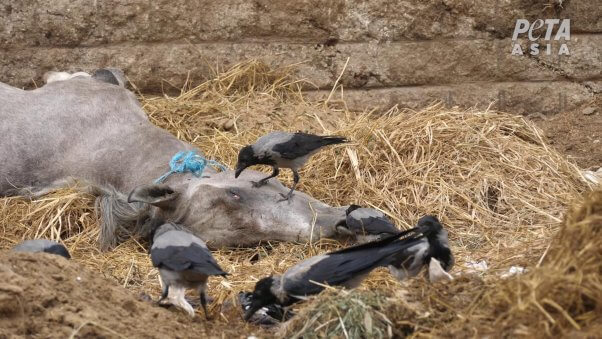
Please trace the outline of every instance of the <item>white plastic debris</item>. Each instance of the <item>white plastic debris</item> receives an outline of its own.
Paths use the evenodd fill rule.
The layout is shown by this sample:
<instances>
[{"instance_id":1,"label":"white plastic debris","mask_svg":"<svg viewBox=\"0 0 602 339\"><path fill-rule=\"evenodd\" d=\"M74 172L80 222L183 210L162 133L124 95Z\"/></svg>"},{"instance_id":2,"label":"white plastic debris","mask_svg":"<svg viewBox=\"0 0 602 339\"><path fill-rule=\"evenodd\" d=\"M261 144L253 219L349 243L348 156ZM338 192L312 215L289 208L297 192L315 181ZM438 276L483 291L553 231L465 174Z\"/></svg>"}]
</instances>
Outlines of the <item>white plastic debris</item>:
<instances>
[{"instance_id":1,"label":"white plastic debris","mask_svg":"<svg viewBox=\"0 0 602 339\"><path fill-rule=\"evenodd\" d=\"M582 173L586 180L594 184L599 185L602 183L602 167L601 167L596 171L589 171L591 170L582 171Z\"/></svg>"},{"instance_id":2,"label":"white plastic debris","mask_svg":"<svg viewBox=\"0 0 602 339\"><path fill-rule=\"evenodd\" d=\"M526 272L526 270L524 267L518 266L512 266L507 273L503 273L501 276L501 278L507 278L513 276L522 274Z\"/></svg>"},{"instance_id":3,"label":"white plastic debris","mask_svg":"<svg viewBox=\"0 0 602 339\"><path fill-rule=\"evenodd\" d=\"M488 266L486 262L483 260L480 261L470 261L465 263L464 266L469 269L465 271L467 272L465 273L471 273L484 272L488 270Z\"/></svg>"}]
</instances>

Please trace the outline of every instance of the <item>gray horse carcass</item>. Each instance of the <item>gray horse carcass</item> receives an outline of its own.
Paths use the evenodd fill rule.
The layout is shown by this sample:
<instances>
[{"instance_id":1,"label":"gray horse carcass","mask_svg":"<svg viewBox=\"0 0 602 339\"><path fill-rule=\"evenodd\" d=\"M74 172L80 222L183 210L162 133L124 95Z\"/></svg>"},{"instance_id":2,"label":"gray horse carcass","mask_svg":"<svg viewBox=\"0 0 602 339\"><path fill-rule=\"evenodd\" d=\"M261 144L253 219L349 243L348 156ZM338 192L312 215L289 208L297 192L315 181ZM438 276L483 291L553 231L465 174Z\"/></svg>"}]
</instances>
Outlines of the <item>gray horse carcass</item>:
<instances>
[{"instance_id":1,"label":"gray horse carcass","mask_svg":"<svg viewBox=\"0 0 602 339\"><path fill-rule=\"evenodd\" d=\"M168 132L150 123L135 95L119 84L108 83L94 77L78 76L62 81L55 81L33 90L21 90L0 82L0 196L22 195L37 196L75 182L84 182L97 197L96 204L101 216L101 247L107 250L133 231L143 234L158 223L170 222L182 225L214 247L251 245L268 240L301 241L336 236L335 225L345 218L345 207L332 207L300 192L290 202L278 202L282 194L286 194L289 190L276 180L260 188L253 188L251 181L258 181L265 175L248 169L237 181L232 171L218 171L208 166L201 177L188 173L176 173L169 176L159 185L154 181L170 170L169 160L179 152L193 151L203 153L193 145L180 140ZM315 227L311 227L316 212Z\"/></svg>"}]
</instances>

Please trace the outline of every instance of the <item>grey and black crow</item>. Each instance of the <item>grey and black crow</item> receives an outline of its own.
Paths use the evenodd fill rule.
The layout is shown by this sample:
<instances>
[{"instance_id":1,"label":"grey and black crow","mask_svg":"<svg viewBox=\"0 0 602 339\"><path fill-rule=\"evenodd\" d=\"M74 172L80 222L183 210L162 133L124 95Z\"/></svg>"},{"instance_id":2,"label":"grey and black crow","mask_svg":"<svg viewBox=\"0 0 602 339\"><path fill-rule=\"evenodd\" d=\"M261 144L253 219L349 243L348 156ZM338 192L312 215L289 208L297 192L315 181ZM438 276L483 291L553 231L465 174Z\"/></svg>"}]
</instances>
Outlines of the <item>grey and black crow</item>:
<instances>
[{"instance_id":1,"label":"grey and black crow","mask_svg":"<svg viewBox=\"0 0 602 339\"><path fill-rule=\"evenodd\" d=\"M225 276L228 274L222 270L203 241L194 235L180 229L175 225L168 222L159 226L151 236L152 242L150 254L153 266L158 268L162 282L162 294L159 302L167 298L175 305L184 309L193 317L195 312L192 307L184 298L186 288L198 289L200 296L200 301L207 318L206 299L207 277L215 275Z\"/></svg>"},{"instance_id":2,"label":"grey and black crow","mask_svg":"<svg viewBox=\"0 0 602 339\"><path fill-rule=\"evenodd\" d=\"M426 215L419 220L416 229L425 236L420 240L403 250L394 255L391 263L389 267L390 272L400 281L417 275L424 266L428 266L429 280L433 282L443 279L453 280L453 276L446 272L450 271L454 263L454 258L449 246L448 234L439 221L435 216Z\"/></svg>"},{"instance_id":3,"label":"grey and black crow","mask_svg":"<svg viewBox=\"0 0 602 339\"><path fill-rule=\"evenodd\" d=\"M294 182L293 186L287 195L282 195L285 201L290 199L300 179L298 170L305 165L309 158L323 147L330 145L343 143L348 141L344 137L334 136L321 136L298 132L294 133L275 131L259 138L254 144L243 147L239 153L237 165L235 171L235 178L237 178L247 167L260 164L272 166L273 173L257 182L253 182L254 187L259 187L266 184L270 178L278 176L280 168L288 168L292 170Z\"/></svg>"},{"instance_id":4,"label":"grey and black crow","mask_svg":"<svg viewBox=\"0 0 602 339\"><path fill-rule=\"evenodd\" d=\"M420 240L420 235L413 234L403 239L398 239L403 235L413 233L415 228L381 240L368 243L309 258L288 269L283 275L266 277L257 282L251 298L251 305L245 314L246 321L258 310L267 305L276 304L287 306L300 300L306 296L316 294L322 291L324 287L318 284L335 285L351 288L358 286L365 277L375 268L390 265L391 257L397 253L404 250Z\"/></svg>"},{"instance_id":5,"label":"grey and black crow","mask_svg":"<svg viewBox=\"0 0 602 339\"><path fill-rule=\"evenodd\" d=\"M376 240L388 236L399 233L400 231L383 212L377 210L372 208L363 208L357 205L350 205L346 212L346 219L344 223L337 225L337 230L342 233L354 235L360 243Z\"/></svg>"},{"instance_id":6,"label":"grey and black crow","mask_svg":"<svg viewBox=\"0 0 602 339\"><path fill-rule=\"evenodd\" d=\"M72 258L71 257L67 249L61 244L57 242L51 240L43 239L35 239L33 240L27 240L19 244L13 248L14 251L21 252L42 252L54 254L62 256L68 259Z\"/></svg>"}]
</instances>

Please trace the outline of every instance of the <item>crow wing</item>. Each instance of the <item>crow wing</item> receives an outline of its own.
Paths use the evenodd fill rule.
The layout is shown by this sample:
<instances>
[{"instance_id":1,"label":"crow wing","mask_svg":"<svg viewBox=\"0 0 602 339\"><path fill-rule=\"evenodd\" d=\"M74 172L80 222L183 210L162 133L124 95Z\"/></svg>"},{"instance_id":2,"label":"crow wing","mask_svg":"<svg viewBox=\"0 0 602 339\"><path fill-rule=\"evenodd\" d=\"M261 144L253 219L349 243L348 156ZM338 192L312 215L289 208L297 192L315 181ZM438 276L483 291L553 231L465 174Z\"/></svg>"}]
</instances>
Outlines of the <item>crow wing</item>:
<instances>
[{"instance_id":1,"label":"crow wing","mask_svg":"<svg viewBox=\"0 0 602 339\"><path fill-rule=\"evenodd\" d=\"M42 252L60 255L66 258L71 258L69 253L67 249L61 244L57 242L51 240L45 239L34 239L30 240L27 240L19 244L13 248L14 251L21 252Z\"/></svg>"},{"instance_id":2,"label":"crow wing","mask_svg":"<svg viewBox=\"0 0 602 339\"><path fill-rule=\"evenodd\" d=\"M273 145L272 151L278 153L283 159L296 159L313 153L322 147L329 145L342 143L347 141L345 138L336 136L320 136L304 133L295 133L290 139L284 142Z\"/></svg>"},{"instance_id":3,"label":"crow wing","mask_svg":"<svg viewBox=\"0 0 602 339\"><path fill-rule=\"evenodd\" d=\"M330 252L327 254L334 254L359 251L365 249L382 248L388 244L393 242L402 237L406 236L404 239L398 240L402 242L408 241L409 242L413 240L422 238L423 236L419 233L417 233L418 229L415 227L404 231L398 231L398 233L388 236L379 240L361 244L341 249L336 251Z\"/></svg>"},{"instance_id":4,"label":"crow wing","mask_svg":"<svg viewBox=\"0 0 602 339\"><path fill-rule=\"evenodd\" d=\"M177 246L155 247L151 248L151 259L154 266L160 268L166 268L170 270L178 272L187 270L191 270L208 275L228 275L222 269L207 249L195 243L185 246Z\"/></svg>"},{"instance_id":5,"label":"crow wing","mask_svg":"<svg viewBox=\"0 0 602 339\"><path fill-rule=\"evenodd\" d=\"M387 218L375 217L370 216L370 217L361 218L361 219L352 218L348 218L347 225L349 229L356 233L364 234L384 234L382 233L393 234L400 232Z\"/></svg>"},{"instance_id":6,"label":"crow wing","mask_svg":"<svg viewBox=\"0 0 602 339\"><path fill-rule=\"evenodd\" d=\"M393 234L400 232L391 221L386 218L369 217L368 220L364 221L363 222L365 232L372 234L380 234L384 233Z\"/></svg>"},{"instance_id":7,"label":"crow wing","mask_svg":"<svg viewBox=\"0 0 602 339\"><path fill-rule=\"evenodd\" d=\"M333 286L342 285L349 281L360 276L368 273L377 267L388 265L390 256L411 246L420 241L420 237L395 241L382 247L366 246L362 245L346 250L320 256L320 259L306 264L303 262L298 265L303 266L307 266L302 269L296 267L286 272L283 278L283 288L286 293L293 296L300 296L316 294L323 290L323 287L310 282L312 281ZM316 257L306 260L310 261Z\"/></svg>"},{"instance_id":8,"label":"crow wing","mask_svg":"<svg viewBox=\"0 0 602 339\"><path fill-rule=\"evenodd\" d=\"M64 257L68 259L72 258L71 257L67 249L63 245L59 244L48 247L43 252L59 255Z\"/></svg>"},{"instance_id":9,"label":"crow wing","mask_svg":"<svg viewBox=\"0 0 602 339\"><path fill-rule=\"evenodd\" d=\"M427 238L423 237L418 241L402 251L400 251L391 256L390 264L398 268L402 268L406 270L411 270L414 268L419 269L423 266L427 259L429 254L429 244Z\"/></svg>"}]
</instances>

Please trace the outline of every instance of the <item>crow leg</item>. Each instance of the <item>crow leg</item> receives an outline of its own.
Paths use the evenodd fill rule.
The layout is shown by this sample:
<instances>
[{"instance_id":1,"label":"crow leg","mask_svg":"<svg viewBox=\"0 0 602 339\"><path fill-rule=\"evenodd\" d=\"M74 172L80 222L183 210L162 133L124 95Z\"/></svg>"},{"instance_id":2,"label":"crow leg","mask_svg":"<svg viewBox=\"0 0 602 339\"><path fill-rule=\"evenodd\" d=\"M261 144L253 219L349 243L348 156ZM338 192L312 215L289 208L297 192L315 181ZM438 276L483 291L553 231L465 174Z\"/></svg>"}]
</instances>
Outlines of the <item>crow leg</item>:
<instances>
[{"instance_id":1,"label":"crow leg","mask_svg":"<svg viewBox=\"0 0 602 339\"><path fill-rule=\"evenodd\" d=\"M164 300L164 299L168 297L169 290L169 286L166 284L164 284L162 289L162 293L159 300L156 302L159 303Z\"/></svg>"},{"instance_id":2,"label":"crow leg","mask_svg":"<svg viewBox=\"0 0 602 339\"><path fill-rule=\"evenodd\" d=\"M253 185L253 187L257 188L267 184L268 180L277 176L278 176L279 172L279 168L274 166L273 165L273 170L272 174L256 182L255 181L251 181Z\"/></svg>"},{"instance_id":3,"label":"crow leg","mask_svg":"<svg viewBox=\"0 0 602 339\"><path fill-rule=\"evenodd\" d=\"M284 198L280 200L279 201L279 202L286 201L292 198L294 190L296 189L296 187L300 180L300 177L297 171L298 170L293 169L293 176L294 182L292 187L288 194L279 194Z\"/></svg>"},{"instance_id":4,"label":"crow leg","mask_svg":"<svg viewBox=\"0 0 602 339\"><path fill-rule=\"evenodd\" d=\"M182 286L178 286L170 289L170 295L169 297L173 304L179 307L185 311L192 317L196 316L195 315L194 309L192 307L186 300L185 297L185 288Z\"/></svg>"},{"instance_id":5,"label":"crow leg","mask_svg":"<svg viewBox=\"0 0 602 339\"><path fill-rule=\"evenodd\" d=\"M210 320L207 309L206 304L207 306L207 299L206 294L204 288L202 288L200 292L200 302L203 308L205 315L206 320Z\"/></svg>"}]
</instances>

